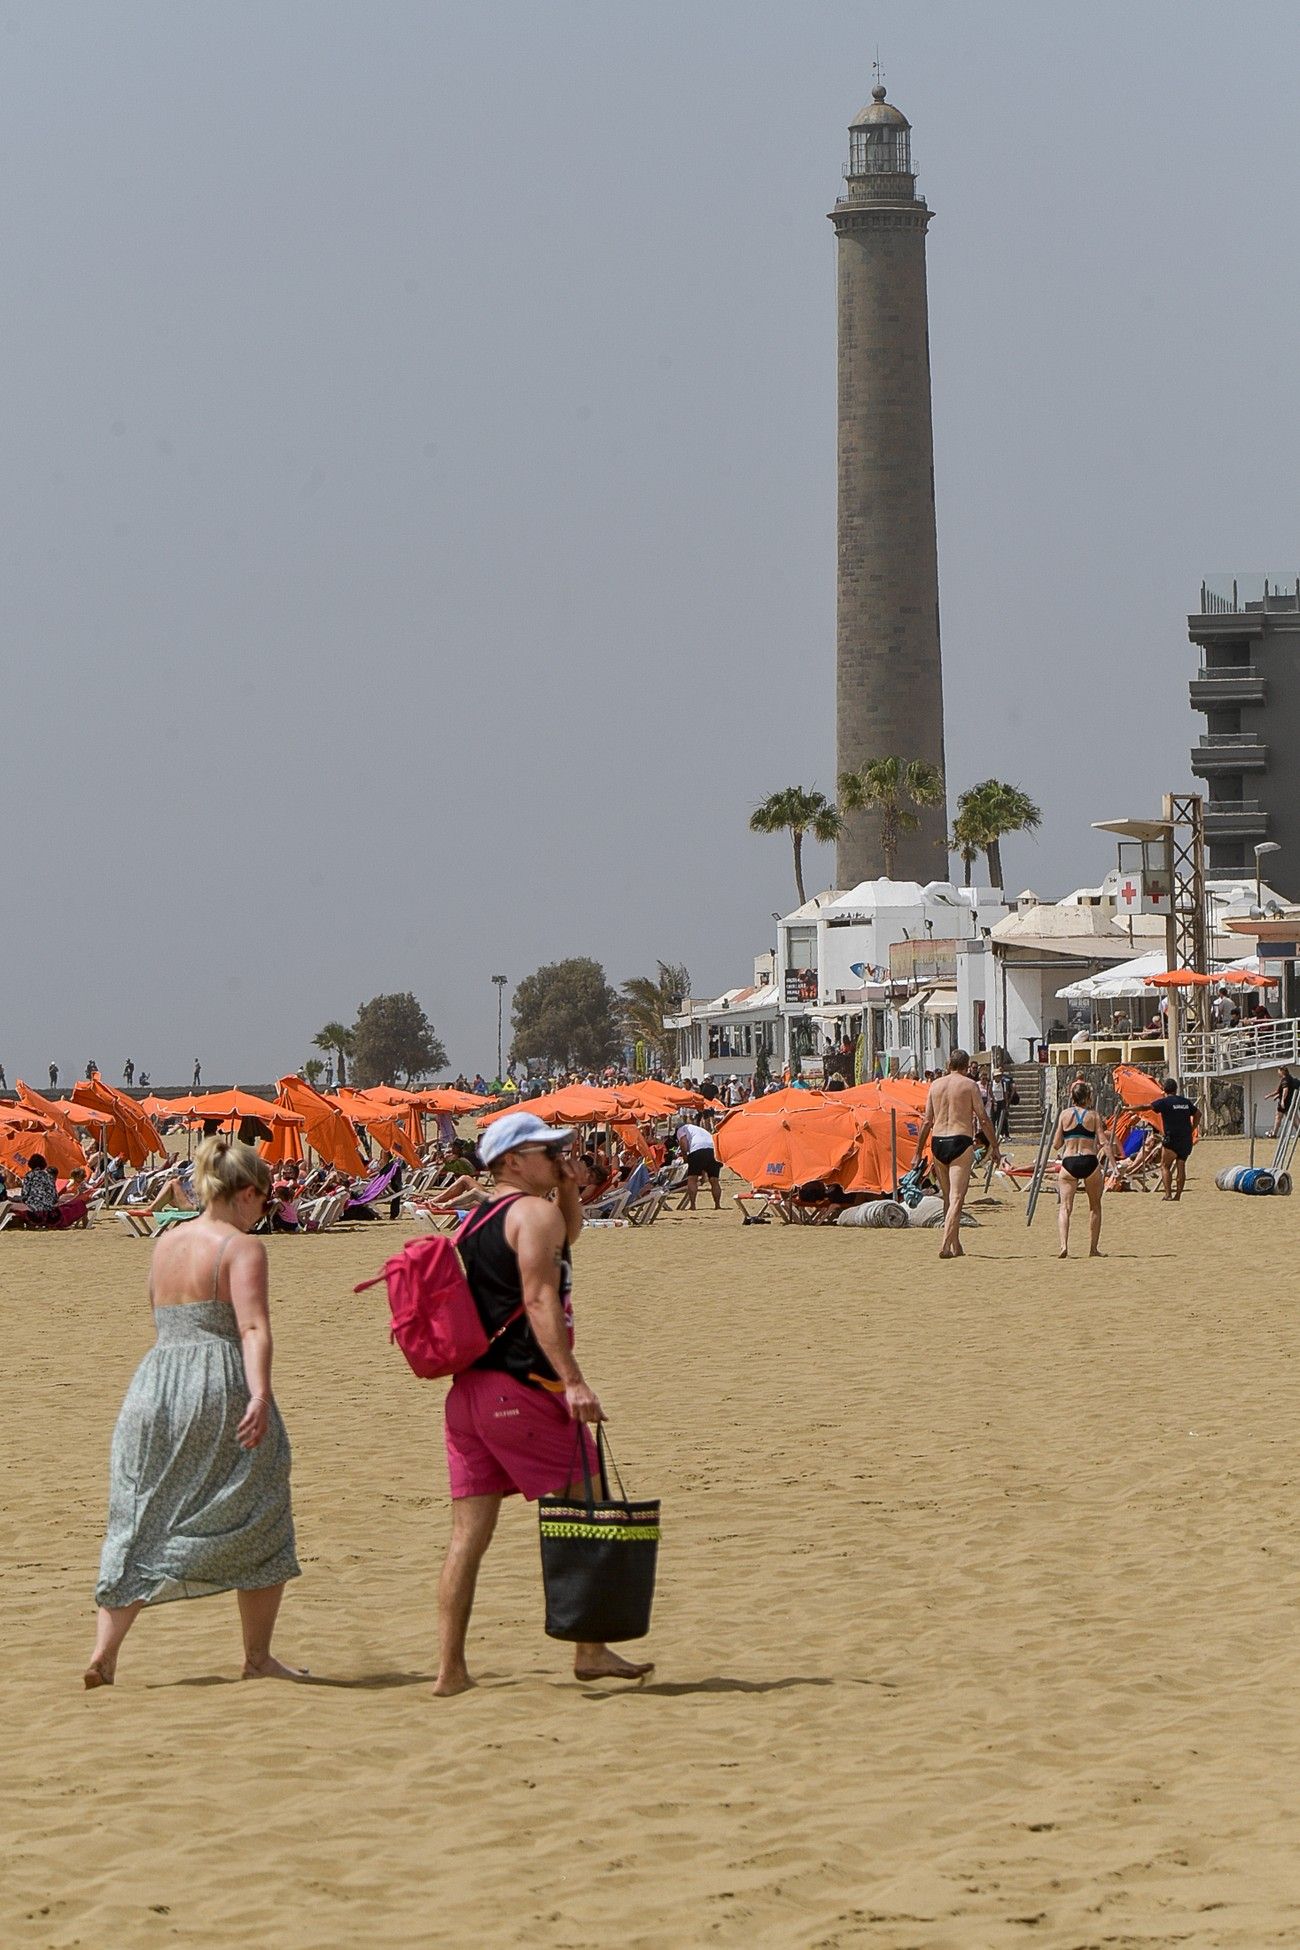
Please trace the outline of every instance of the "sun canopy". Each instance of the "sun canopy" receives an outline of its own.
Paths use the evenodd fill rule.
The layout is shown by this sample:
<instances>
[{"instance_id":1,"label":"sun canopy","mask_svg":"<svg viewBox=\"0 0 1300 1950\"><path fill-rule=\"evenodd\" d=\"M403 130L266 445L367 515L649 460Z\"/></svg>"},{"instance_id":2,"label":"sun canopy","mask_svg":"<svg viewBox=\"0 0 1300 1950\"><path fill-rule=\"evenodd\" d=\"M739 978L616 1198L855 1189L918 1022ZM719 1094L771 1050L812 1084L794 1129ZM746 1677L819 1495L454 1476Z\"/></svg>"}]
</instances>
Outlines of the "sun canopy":
<instances>
[{"instance_id":1,"label":"sun canopy","mask_svg":"<svg viewBox=\"0 0 1300 1950\"><path fill-rule=\"evenodd\" d=\"M352 1126L342 1111L297 1075L289 1075L278 1079L278 1100L282 1107L298 1112L303 1118L305 1140L327 1164L352 1176L365 1176L366 1164Z\"/></svg>"},{"instance_id":2,"label":"sun canopy","mask_svg":"<svg viewBox=\"0 0 1300 1950\"><path fill-rule=\"evenodd\" d=\"M270 1125L283 1121L291 1122L302 1121L300 1115L285 1105L272 1100L267 1100L241 1089L237 1088L222 1092L212 1092L179 1101L172 1106L172 1114L183 1116L187 1122L225 1122L253 1118Z\"/></svg>"},{"instance_id":3,"label":"sun canopy","mask_svg":"<svg viewBox=\"0 0 1300 1950\"><path fill-rule=\"evenodd\" d=\"M80 1144L53 1125L26 1111L15 1108L1 1108L0 1113L0 1162L11 1171L25 1170L32 1155L41 1155L57 1174L66 1175L77 1169L85 1169L87 1160Z\"/></svg>"},{"instance_id":4,"label":"sun canopy","mask_svg":"<svg viewBox=\"0 0 1300 1950\"><path fill-rule=\"evenodd\" d=\"M635 1117L646 1119L666 1118L688 1110L701 1110L709 1107L710 1100L696 1092L669 1085L656 1078L646 1078L624 1088L620 1087L618 1094L624 1101Z\"/></svg>"},{"instance_id":5,"label":"sun canopy","mask_svg":"<svg viewBox=\"0 0 1300 1950\"><path fill-rule=\"evenodd\" d=\"M716 1134L717 1157L757 1189L789 1190L806 1181L829 1178L845 1163L858 1138L858 1126L852 1110L817 1102L805 1109L767 1109L765 1098L752 1107L740 1107L723 1120Z\"/></svg>"},{"instance_id":6,"label":"sun canopy","mask_svg":"<svg viewBox=\"0 0 1300 1950\"><path fill-rule=\"evenodd\" d=\"M77 1081L73 1091L73 1102L107 1113L111 1121L103 1129L103 1143L112 1155L139 1169L154 1155L167 1156L167 1151L154 1125L136 1102L97 1078Z\"/></svg>"},{"instance_id":7,"label":"sun canopy","mask_svg":"<svg viewBox=\"0 0 1300 1950\"><path fill-rule=\"evenodd\" d=\"M629 1115L629 1106L622 1093L579 1084L575 1084L548 1095L529 1099L521 1104L511 1104L490 1112L478 1121L485 1124L518 1110L526 1110L552 1126L625 1120Z\"/></svg>"}]
</instances>

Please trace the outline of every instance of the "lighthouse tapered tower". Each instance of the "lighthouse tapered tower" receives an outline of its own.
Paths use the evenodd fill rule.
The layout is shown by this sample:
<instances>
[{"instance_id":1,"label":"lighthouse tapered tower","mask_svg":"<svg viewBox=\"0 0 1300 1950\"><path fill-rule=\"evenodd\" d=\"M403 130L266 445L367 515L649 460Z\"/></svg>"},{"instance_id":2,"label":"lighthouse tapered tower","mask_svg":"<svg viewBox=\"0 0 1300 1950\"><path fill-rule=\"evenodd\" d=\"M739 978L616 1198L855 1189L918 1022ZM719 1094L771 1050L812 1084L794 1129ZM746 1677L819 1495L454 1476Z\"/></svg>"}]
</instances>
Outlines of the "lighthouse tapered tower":
<instances>
[{"instance_id":1,"label":"lighthouse tapered tower","mask_svg":"<svg viewBox=\"0 0 1300 1950\"><path fill-rule=\"evenodd\" d=\"M858 769L873 757L921 758L943 770L943 722L925 246L931 212L918 192L910 154L910 124L876 86L872 101L850 126L845 191L830 214L838 239L838 473L837 774ZM919 810L917 829L901 836L896 875L923 883L947 876L947 812L943 805ZM838 849L837 882L844 889L884 872L878 815L870 812L849 815Z\"/></svg>"}]
</instances>

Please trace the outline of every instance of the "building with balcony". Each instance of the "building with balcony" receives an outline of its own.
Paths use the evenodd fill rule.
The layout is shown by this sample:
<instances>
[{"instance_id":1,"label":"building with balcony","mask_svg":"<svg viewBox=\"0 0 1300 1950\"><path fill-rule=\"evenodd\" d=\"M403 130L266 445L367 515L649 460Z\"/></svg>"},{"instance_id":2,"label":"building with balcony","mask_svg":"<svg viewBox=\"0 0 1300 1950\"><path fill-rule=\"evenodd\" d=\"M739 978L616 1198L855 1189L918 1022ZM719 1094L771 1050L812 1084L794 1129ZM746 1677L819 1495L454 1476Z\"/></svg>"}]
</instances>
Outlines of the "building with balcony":
<instances>
[{"instance_id":1,"label":"building with balcony","mask_svg":"<svg viewBox=\"0 0 1300 1950\"><path fill-rule=\"evenodd\" d=\"M1286 889L1300 885L1300 578L1257 577L1202 584L1200 610L1188 616L1188 636L1201 653L1200 667L1189 685L1192 709L1205 714L1205 729L1191 752L1191 770L1207 786L1204 819L1209 871L1213 874L1253 872L1256 845L1267 842L1281 849L1269 856L1269 878Z\"/></svg>"}]
</instances>

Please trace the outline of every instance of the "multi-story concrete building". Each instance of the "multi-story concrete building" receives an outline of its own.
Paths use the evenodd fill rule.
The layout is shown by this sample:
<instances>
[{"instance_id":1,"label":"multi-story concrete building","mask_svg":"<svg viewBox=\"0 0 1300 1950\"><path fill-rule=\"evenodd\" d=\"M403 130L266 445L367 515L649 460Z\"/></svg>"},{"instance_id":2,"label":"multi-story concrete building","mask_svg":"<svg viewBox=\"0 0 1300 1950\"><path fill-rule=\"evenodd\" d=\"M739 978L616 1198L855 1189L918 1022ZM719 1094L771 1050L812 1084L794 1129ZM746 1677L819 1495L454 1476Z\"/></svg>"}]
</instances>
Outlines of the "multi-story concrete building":
<instances>
[{"instance_id":1,"label":"multi-story concrete building","mask_svg":"<svg viewBox=\"0 0 1300 1950\"><path fill-rule=\"evenodd\" d=\"M1205 713L1206 729L1191 753L1191 770L1208 784L1204 816L1209 871L1216 874L1255 870L1255 846L1267 845L1267 879L1294 895L1300 884L1300 580L1269 577L1202 585L1200 610L1188 617L1189 638L1201 650L1201 666L1189 687L1192 709Z\"/></svg>"},{"instance_id":2,"label":"multi-story concrete building","mask_svg":"<svg viewBox=\"0 0 1300 1950\"><path fill-rule=\"evenodd\" d=\"M844 193L830 214L838 239L838 408L837 773L856 770L873 757L923 759L943 770L943 718L926 271L926 230L932 214L919 193L911 159L909 122L877 86L870 102L850 126ZM902 837L894 869L895 877L924 884L947 876L947 809L942 804L921 811L918 828ZM837 885L849 889L884 872L878 816L860 812L849 817L838 850Z\"/></svg>"}]
</instances>

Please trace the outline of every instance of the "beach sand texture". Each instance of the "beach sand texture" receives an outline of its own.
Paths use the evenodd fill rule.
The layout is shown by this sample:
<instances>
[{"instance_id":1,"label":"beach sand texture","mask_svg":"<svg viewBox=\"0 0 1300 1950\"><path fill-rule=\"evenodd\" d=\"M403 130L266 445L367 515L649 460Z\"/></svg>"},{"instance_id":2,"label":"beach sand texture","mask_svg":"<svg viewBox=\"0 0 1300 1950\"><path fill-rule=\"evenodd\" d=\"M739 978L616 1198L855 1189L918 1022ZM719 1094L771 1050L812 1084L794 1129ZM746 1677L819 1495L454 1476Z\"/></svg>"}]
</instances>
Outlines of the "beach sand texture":
<instances>
[{"instance_id":1,"label":"beach sand texture","mask_svg":"<svg viewBox=\"0 0 1300 1950\"><path fill-rule=\"evenodd\" d=\"M1014 1194L980 1208L965 1263L940 1264L935 1234L741 1227L733 1210L666 1217L651 1230L590 1233L576 1251L580 1353L606 1404L628 1488L666 1499L651 1683L636 1691L576 1687L542 1628L535 1511L510 1503L484 1570L470 1652L480 1688L454 1703L433 1700L434 1583L447 1523L438 1384L417 1384L385 1339L382 1293L351 1295L400 1236L397 1227L270 1243L278 1393L292 1437L302 1578L288 1590L277 1650L312 1666L315 1685L240 1684L233 1599L172 1605L142 1619L125 1647L115 1690L83 1694L111 1428L130 1374L149 1341L145 1247L102 1223L88 1234L0 1238L7 1353L2 1420L4 1837L0 1941L7 1946L558 1946L676 1950L678 1946L1197 1946L1300 1944L1300 1709L1296 1704L1297 1202L1217 1194L1211 1174L1244 1147L1219 1140L1199 1147L1183 1206L1136 1195L1108 1200L1104 1263L1054 1260L1054 1198L1028 1235Z\"/></svg>"}]
</instances>

